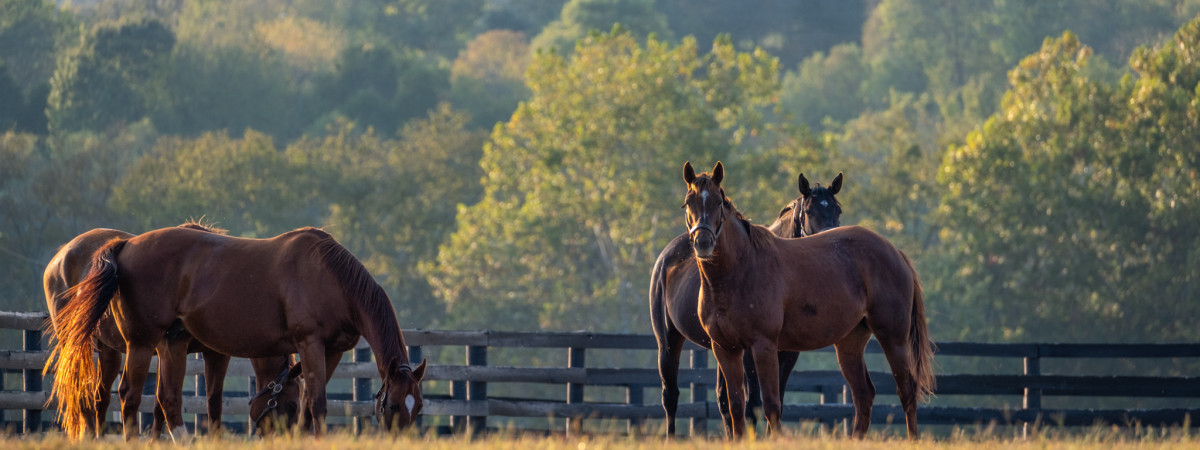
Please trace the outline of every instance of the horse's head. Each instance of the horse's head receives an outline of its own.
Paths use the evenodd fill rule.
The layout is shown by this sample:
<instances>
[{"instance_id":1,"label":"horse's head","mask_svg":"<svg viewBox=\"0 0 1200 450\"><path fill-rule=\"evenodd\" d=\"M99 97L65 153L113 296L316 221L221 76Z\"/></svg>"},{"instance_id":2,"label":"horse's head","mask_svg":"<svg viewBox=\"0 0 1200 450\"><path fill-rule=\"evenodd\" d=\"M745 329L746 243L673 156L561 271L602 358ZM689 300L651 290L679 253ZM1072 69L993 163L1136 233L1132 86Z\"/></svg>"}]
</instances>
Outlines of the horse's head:
<instances>
[{"instance_id":1,"label":"horse's head","mask_svg":"<svg viewBox=\"0 0 1200 450\"><path fill-rule=\"evenodd\" d=\"M277 379L272 381L250 400L250 417L254 419L256 427L262 435L270 434L277 429L287 430L296 425L299 419L300 407L300 400L302 388L300 380L301 368L300 364L296 364L285 370Z\"/></svg>"},{"instance_id":2,"label":"horse's head","mask_svg":"<svg viewBox=\"0 0 1200 450\"><path fill-rule=\"evenodd\" d=\"M402 430L414 424L423 406L420 384L426 368L426 359L414 369L408 364L402 364L393 359L389 364L382 386L376 395L376 413L378 421L387 430Z\"/></svg>"},{"instance_id":3,"label":"horse's head","mask_svg":"<svg viewBox=\"0 0 1200 450\"><path fill-rule=\"evenodd\" d=\"M797 199L793 209L794 213L795 227L794 237L798 237L812 235L822 231L840 226L841 205L835 197L840 190L844 174L839 173L827 188L817 183L815 187L810 188L808 180L800 173L798 183L801 197Z\"/></svg>"},{"instance_id":4,"label":"horse's head","mask_svg":"<svg viewBox=\"0 0 1200 450\"><path fill-rule=\"evenodd\" d=\"M720 184L723 179L723 166L721 162L717 162L711 174L705 173L697 175L688 161L684 167L684 180L687 184L688 188L683 207L686 211L685 218L690 240L697 256L701 258L711 257L726 220L730 202L725 196Z\"/></svg>"}]
</instances>

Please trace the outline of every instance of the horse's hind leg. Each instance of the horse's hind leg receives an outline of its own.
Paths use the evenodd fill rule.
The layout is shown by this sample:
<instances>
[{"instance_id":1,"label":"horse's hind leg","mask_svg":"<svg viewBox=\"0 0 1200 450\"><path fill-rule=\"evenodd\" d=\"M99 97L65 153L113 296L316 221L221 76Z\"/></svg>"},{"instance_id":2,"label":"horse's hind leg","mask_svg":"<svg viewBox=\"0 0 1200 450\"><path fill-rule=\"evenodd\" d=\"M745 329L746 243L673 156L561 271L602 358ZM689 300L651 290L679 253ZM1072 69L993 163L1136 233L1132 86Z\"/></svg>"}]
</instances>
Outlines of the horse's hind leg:
<instances>
[{"instance_id":1,"label":"horse's hind leg","mask_svg":"<svg viewBox=\"0 0 1200 450\"><path fill-rule=\"evenodd\" d=\"M784 351L778 351L779 375L781 402L784 400L786 393L786 388L788 380L798 361L800 352Z\"/></svg>"},{"instance_id":2,"label":"horse's hind leg","mask_svg":"<svg viewBox=\"0 0 1200 450\"><path fill-rule=\"evenodd\" d=\"M121 352L117 350L100 345L98 351L101 380L97 393L95 408L92 412L95 421L90 422L97 437L103 437L107 430L107 413L111 401L112 385L121 370Z\"/></svg>"},{"instance_id":3,"label":"horse's hind leg","mask_svg":"<svg viewBox=\"0 0 1200 450\"><path fill-rule=\"evenodd\" d=\"M129 344L127 348L125 365L119 390L122 401L121 408L124 440L131 441L139 435L138 416L138 411L141 402L143 389L149 371L150 361L154 351L152 347Z\"/></svg>"},{"instance_id":4,"label":"horse's hind leg","mask_svg":"<svg viewBox=\"0 0 1200 450\"><path fill-rule=\"evenodd\" d=\"M896 324L889 324L888 331L884 332L877 327L875 333L890 367L897 386L897 392L905 414L908 438L913 439L919 438L916 413L917 405L917 388L916 381L913 376L914 356L911 351L908 333L908 324L906 320L902 325Z\"/></svg>"},{"instance_id":5,"label":"horse's hind leg","mask_svg":"<svg viewBox=\"0 0 1200 450\"><path fill-rule=\"evenodd\" d=\"M675 421L680 393L678 383L678 375L680 359L684 340L683 336L674 330L666 330L666 336L659 339L658 358L658 369L662 385L662 402L666 416L665 421L667 428L666 432L667 436L673 436L677 433Z\"/></svg>"},{"instance_id":6,"label":"horse's hind leg","mask_svg":"<svg viewBox=\"0 0 1200 450\"><path fill-rule=\"evenodd\" d=\"M209 349L202 352L204 360L204 373L206 392L207 410L209 422L209 433L214 435L221 433L221 420L223 412L223 391L225 378L231 357Z\"/></svg>"},{"instance_id":7,"label":"horse's hind leg","mask_svg":"<svg viewBox=\"0 0 1200 450\"><path fill-rule=\"evenodd\" d=\"M187 349L190 339L177 339L173 340L165 340L158 346L159 364L159 383L156 397L163 410L167 426L172 438L175 443L186 443L190 441L190 437L182 418L182 387L186 369Z\"/></svg>"},{"instance_id":8,"label":"horse's hind leg","mask_svg":"<svg viewBox=\"0 0 1200 450\"><path fill-rule=\"evenodd\" d=\"M864 438L869 427L872 409L876 391L865 364L864 353L866 345L870 338L872 332L861 322L852 332L835 345L837 360L842 373L850 388L855 411L852 435L856 438Z\"/></svg>"},{"instance_id":9,"label":"horse's hind leg","mask_svg":"<svg viewBox=\"0 0 1200 450\"><path fill-rule=\"evenodd\" d=\"M743 356L743 364L746 380L747 400L746 411L745 415L750 427L756 427L758 417L763 411L763 407L762 392L759 383L758 372L751 352L745 352Z\"/></svg>"}]
</instances>

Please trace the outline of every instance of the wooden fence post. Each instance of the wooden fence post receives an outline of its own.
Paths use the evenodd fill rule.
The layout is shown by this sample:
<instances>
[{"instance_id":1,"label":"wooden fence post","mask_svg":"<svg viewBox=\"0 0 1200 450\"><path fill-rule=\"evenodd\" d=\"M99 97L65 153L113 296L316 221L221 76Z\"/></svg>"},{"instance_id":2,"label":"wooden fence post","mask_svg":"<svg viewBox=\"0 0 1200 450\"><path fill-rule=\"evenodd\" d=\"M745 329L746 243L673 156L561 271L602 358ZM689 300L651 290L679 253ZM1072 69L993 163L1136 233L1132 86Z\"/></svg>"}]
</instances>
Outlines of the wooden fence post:
<instances>
[{"instance_id":1,"label":"wooden fence post","mask_svg":"<svg viewBox=\"0 0 1200 450\"><path fill-rule=\"evenodd\" d=\"M153 404L157 404L157 398L156 396L158 380L158 370L158 365L154 373L148 373L143 389L143 396L149 395L153 397ZM154 418L154 413L139 413L140 423L139 435L140 432L151 428ZM154 436L155 439L160 436Z\"/></svg>"},{"instance_id":2,"label":"wooden fence post","mask_svg":"<svg viewBox=\"0 0 1200 450\"><path fill-rule=\"evenodd\" d=\"M690 387L690 392L691 402L696 403L700 403L704 406L703 411L700 417L695 417L690 420L690 436L707 436L708 411L707 402L707 394L709 389L709 385L702 383L692 383ZM708 363L708 350L693 350L691 353L691 365L692 369L707 369Z\"/></svg>"},{"instance_id":3,"label":"wooden fence post","mask_svg":"<svg viewBox=\"0 0 1200 450\"><path fill-rule=\"evenodd\" d=\"M28 409L24 411L24 422L23 429L24 433L39 432L42 430L41 409ZM25 369L23 383L25 392L41 392L43 388L41 371L36 369ZM42 350L41 341L42 334L41 330L25 330L23 346L25 352L34 352Z\"/></svg>"},{"instance_id":4,"label":"wooden fence post","mask_svg":"<svg viewBox=\"0 0 1200 450\"><path fill-rule=\"evenodd\" d=\"M371 389L371 378L354 378L353 385L352 400L356 402L363 401L373 400ZM355 348L353 355L353 361L356 363L371 362L372 350L369 348ZM353 422L354 430L355 434L361 434L365 429L366 425L370 422L370 418L354 417Z\"/></svg>"},{"instance_id":5,"label":"wooden fence post","mask_svg":"<svg viewBox=\"0 0 1200 450\"><path fill-rule=\"evenodd\" d=\"M417 345L415 346L409 346L408 348L410 360L410 364L419 365L421 360L423 360L423 350L421 346ZM422 427L422 421L423 415L419 415L413 425L420 431ZM424 392L423 387L421 392Z\"/></svg>"},{"instance_id":6,"label":"wooden fence post","mask_svg":"<svg viewBox=\"0 0 1200 450\"><path fill-rule=\"evenodd\" d=\"M568 350L568 368L584 368L586 361L586 350L583 348L570 347ZM583 403L584 399L584 384L578 383L567 383L567 404L574 404ZM582 430L582 417L568 417L566 423L566 432L568 436L577 436Z\"/></svg>"},{"instance_id":7,"label":"wooden fence post","mask_svg":"<svg viewBox=\"0 0 1200 450\"><path fill-rule=\"evenodd\" d=\"M451 399L457 402L467 402L467 384L465 380L452 380L450 386L450 393ZM466 416L450 416L450 421L451 429L455 433L466 431L468 420ZM468 358L469 360L470 350L470 346L466 346Z\"/></svg>"},{"instance_id":8,"label":"wooden fence post","mask_svg":"<svg viewBox=\"0 0 1200 450\"><path fill-rule=\"evenodd\" d=\"M257 393L256 376L252 375L248 377L248 391L247 402ZM252 416L247 415L247 421L246 430L248 430L247 434L251 435L255 434L256 426ZM302 400L300 404L304 404Z\"/></svg>"},{"instance_id":9,"label":"wooden fence post","mask_svg":"<svg viewBox=\"0 0 1200 450\"><path fill-rule=\"evenodd\" d=\"M472 381L468 383L467 394L467 399L469 403L473 403L482 402L486 405L488 394L487 382L479 381ZM467 366L480 366L485 367L488 365L487 356L487 346L468 346L467 353ZM468 432L470 436L474 436L485 431L487 424L487 415L482 416L469 416L467 422Z\"/></svg>"},{"instance_id":10,"label":"wooden fence post","mask_svg":"<svg viewBox=\"0 0 1200 450\"><path fill-rule=\"evenodd\" d=\"M626 385L626 403L632 406L640 406L644 405L644 385ZM640 435L641 427L644 419L638 418L632 418L628 420L627 429L627 433L631 436Z\"/></svg>"},{"instance_id":11,"label":"wooden fence post","mask_svg":"<svg viewBox=\"0 0 1200 450\"><path fill-rule=\"evenodd\" d=\"M1023 404L1023 409L1034 411L1036 420L1040 419L1040 411L1042 407L1042 389L1028 387L1024 389ZM1036 352L1034 356L1028 356L1024 358L1024 375L1029 376L1037 376L1041 375L1040 366L1040 347L1035 346ZM1027 422L1022 426L1022 436L1027 439L1030 429L1031 424Z\"/></svg>"},{"instance_id":12,"label":"wooden fence post","mask_svg":"<svg viewBox=\"0 0 1200 450\"><path fill-rule=\"evenodd\" d=\"M820 404L824 405L837 403L842 390L842 386L827 385L825 386L821 386L821 393ZM837 420L824 420L822 423L822 427L828 427L831 434L832 435L836 434L837 428L836 429Z\"/></svg>"},{"instance_id":13,"label":"wooden fence post","mask_svg":"<svg viewBox=\"0 0 1200 450\"><path fill-rule=\"evenodd\" d=\"M195 375L194 390L194 396L205 400L207 396L207 389L203 373ZM197 413L195 416L194 430L196 435L201 434L201 430L204 429L207 423L207 414ZM202 353L195 354L195 359L203 361ZM209 428L209 432L214 431ZM207 407L207 402L205 402L205 406Z\"/></svg>"}]
</instances>

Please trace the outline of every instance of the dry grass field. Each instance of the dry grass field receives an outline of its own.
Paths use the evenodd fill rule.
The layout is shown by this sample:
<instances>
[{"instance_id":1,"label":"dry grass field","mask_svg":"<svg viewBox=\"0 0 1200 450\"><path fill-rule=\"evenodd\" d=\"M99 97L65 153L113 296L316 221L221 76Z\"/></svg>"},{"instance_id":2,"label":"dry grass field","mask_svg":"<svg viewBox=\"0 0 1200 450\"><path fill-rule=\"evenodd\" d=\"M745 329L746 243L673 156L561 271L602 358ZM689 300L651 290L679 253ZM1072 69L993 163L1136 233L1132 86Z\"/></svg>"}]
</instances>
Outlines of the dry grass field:
<instances>
[{"instance_id":1,"label":"dry grass field","mask_svg":"<svg viewBox=\"0 0 1200 450\"><path fill-rule=\"evenodd\" d=\"M786 448L841 450L846 449L880 450L939 449L956 450L1109 449L1200 449L1200 438L1195 437L1195 430L1142 428L1124 429L1098 427L1065 431L1048 429L1033 432L1026 438L1002 434L992 429L969 428L955 428L948 435L932 437L914 441L884 434L876 434L862 441L829 436L798 434L770 439L751 439L741 442L727 442L718 438L665 440L658 435L636 437L604 435L574 437L517 435L510 433L495 433L482 438L417 436L411 435L392 437L370 434L359 436L335 432L319 440L308 436L288 436L264 439L232 435L220 438L202 437L186 446L196 450L223 449L268 450L311 449L363 449L388 448L443 450L560 450L655 449L763 449ZM11 436L0 438L0 449L76 449L162 449L179 448L168 440L155 442L143 441L126 444L117 435L98 441L72 442L60 434L53 433L33 437Z\"/></svg>"}]
</instances>

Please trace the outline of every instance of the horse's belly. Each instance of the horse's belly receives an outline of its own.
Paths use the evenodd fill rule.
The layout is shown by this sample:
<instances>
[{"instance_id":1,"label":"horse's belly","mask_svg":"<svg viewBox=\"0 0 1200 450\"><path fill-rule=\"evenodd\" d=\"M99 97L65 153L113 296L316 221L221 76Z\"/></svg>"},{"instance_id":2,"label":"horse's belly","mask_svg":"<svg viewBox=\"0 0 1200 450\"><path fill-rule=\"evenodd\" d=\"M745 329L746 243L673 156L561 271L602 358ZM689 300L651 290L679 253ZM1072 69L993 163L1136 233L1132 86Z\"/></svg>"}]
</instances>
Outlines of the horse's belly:
<instances>
[{"instance_id":1,"label":"horse's belly","mask_svg":"<svg viewBox=\"0 0 1200 450\"><path fill-rule=\"evenodd\" d=\"M821 307L813 304L803 304L799 307L790 309L785 317L778 341L780 350L789 351L806 351L820 349L837 343L850 333L863 320L864 312L859 308L848 308L844 306Z\"/></svg>"}]
</instances>

